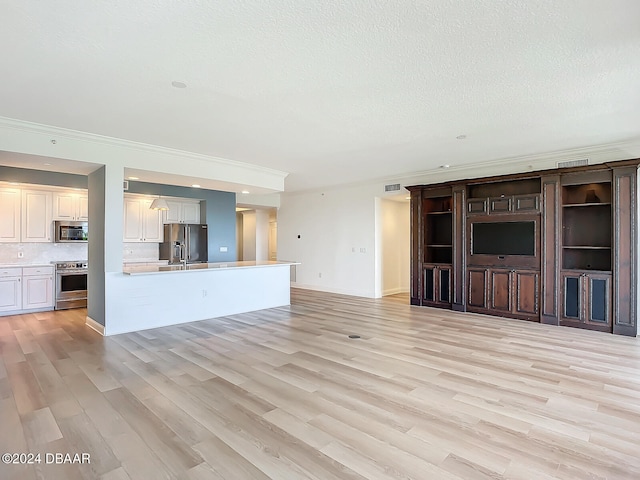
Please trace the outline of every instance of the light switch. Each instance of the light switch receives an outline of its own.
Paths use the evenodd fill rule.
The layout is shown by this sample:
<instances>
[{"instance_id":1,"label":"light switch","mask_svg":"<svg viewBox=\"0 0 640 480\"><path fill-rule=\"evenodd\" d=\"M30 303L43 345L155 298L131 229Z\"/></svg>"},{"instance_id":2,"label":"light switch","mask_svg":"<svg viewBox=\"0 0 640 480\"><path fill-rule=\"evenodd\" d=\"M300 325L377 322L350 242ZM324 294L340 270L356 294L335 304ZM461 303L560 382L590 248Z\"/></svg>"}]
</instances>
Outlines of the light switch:
<instances>
[{"instance_id":1,"label":"light switch","mask_svg":"<svg viewBox=\"0 0 640 480\"><path fill-rule=\"evenodd\" d=\"M228 252L228 247L226 246L221 246L219 249L220 252Z\"/></svg>"}]
</instances>

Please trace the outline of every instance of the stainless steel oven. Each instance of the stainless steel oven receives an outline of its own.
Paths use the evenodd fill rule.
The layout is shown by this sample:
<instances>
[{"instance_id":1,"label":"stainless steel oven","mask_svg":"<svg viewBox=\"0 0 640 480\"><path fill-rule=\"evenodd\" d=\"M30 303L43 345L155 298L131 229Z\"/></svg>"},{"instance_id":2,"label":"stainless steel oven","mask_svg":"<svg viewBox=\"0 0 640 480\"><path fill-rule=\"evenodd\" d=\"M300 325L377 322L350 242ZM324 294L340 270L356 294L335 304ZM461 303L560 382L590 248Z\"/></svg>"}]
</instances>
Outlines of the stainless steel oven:
<instances>
[{"instance_id":1,"label":"stainless steel oven","mask_svg":"<svg viewBox=\"0 0 640 480\"><path fill-rule=\"evenodd\" d=\"M87 307L87 278L88 266L86 261L77 261L75 262L64 262L56 263L56 293L55 310Z\"/></svg>"},{"instance_id":2,"label":"stainless steel oven","mask_svg":"<svg viewBox=\"0 0 640 480\"><path fill-rule=\"evenodd\" d=\"M83 242L88 242L88 222L54 221L55 238L55 242L60 243Z\"/></svg>"}]
</instances>

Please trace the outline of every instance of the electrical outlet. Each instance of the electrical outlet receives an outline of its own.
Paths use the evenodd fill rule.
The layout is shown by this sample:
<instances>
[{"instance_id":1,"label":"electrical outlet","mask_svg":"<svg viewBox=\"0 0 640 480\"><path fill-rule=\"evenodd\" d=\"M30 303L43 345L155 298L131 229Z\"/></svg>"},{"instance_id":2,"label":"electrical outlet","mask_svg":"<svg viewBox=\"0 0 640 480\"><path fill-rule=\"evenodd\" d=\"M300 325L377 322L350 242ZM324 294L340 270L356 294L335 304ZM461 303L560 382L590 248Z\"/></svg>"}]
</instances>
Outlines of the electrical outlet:
<instances>
[{"instance_id":1,"label":"electrical outlet","mask_svg":"<svg viewBox=\"0 0 640 480\"><path fill-rule=\"evenodd\" d=\"M23 258L24 256L24 252L18 252L17 255L18 258Z\"/></svg>"},{"instance_id":2,"label":"electrical outlet","mask_svg":"<svg viewBox=\"0 0 640 480\"><path fill-rule=\"evenodd\" d=\"M366 253L366 248L362 247L360 249L360 253Z\"/></svg>"},{"instance_id":3,"label":"electrical outlet","mask_svg":"<svg viewBox=\"0 0 640 480\"><path fill-rule=\"evenodd\" d=\"M226 246L220 246L219 251L222 252L228 252L228 247Z\"/></svg>"},{"instance_id":4,"label":"electrical outlet","mask_svg":"<svg viewBox=\"0 0 640 480\"><path fill-rule=\"evenodd\" d=\"M322 277L322 273L320 272L318 275L319 279L320 278Z\"/></svg>"},{"instance_id":5,"label":"electrical outlet","mask_svg":"<svg viewBox=\"0 0 640 480\"><path fill-rule=\"evenodd\" d=\"M207 290L203 289L202 291L202 295L203 299L205 297L207 297L207 292L208 294Z\"/></svg>"}]
</instances>

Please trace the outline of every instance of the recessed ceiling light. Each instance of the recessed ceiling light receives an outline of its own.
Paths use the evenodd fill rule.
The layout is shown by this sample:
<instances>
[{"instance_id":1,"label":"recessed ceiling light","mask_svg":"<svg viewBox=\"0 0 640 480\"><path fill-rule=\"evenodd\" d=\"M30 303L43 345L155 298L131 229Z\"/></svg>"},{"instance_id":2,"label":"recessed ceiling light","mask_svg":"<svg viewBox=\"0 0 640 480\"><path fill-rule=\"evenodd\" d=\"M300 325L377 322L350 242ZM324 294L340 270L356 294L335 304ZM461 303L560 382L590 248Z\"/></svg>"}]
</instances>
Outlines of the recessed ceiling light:
<instances>
[{"instance_id":1,"label":"recessed ceiling light","mask_svg":"<svg viewBox=\"0 0 640 480\"><path fill-rule=\"evenodd\" d=\"M53 164L49 163L44 163L45 166L50 166Z\"/></svg>"},{"instance_id":2,"label":"recessed ceiling light","mask_svg":"<svg viewBox=\"0 0 640 480\"><path fill-rule=\"evenodd\" d=\"M9 182L10 185L19 185L19 182Z\"/></svg>"},{"instance_id":3,"label":"recessed ceiling light","mask_svg":"<svg viewBox=\"0 0 640 480\"><path fill-rule=\"evenodd\" d=\"M198 184L192 184L191 187L196 188L200 188L202 187Z\"/></svg>"},{"instance_id":4,"label":"recessed ceiling light","mask_svg":"<svg viewBox=\"0 0 640 480\"><path fill-rule=\"evenodd\" d=\"M187 87L186 83L178 81L172 81L171 85L176 88L178 88L183 89Z\"/></svg>"},{"instance_id":5,"label":"recessed ceiling light","mask_svg":"<svg viewBox=\"0 0 640 480\"><path fill-rule=\"evenodd\" d=\"M133 176L129 176L128 179L131 180L139 180L139 177Z\"/></svg>"},{"instance_id":6,"label":"recessed ceiling light","mask_svg":"<svg viewBox=\"0 0 640 480\"><path fill-rule=\"evenodd\" d=\"M458 135L456 138L456 139L461 140L466 139L467 137L467 135L463 135L465 134L461 135Z\"/></svg>"},{"instance_id":7,"label":"recessed ceiling light","mask_svg":"<svg viewBox=\"0 0 640 480\"><path fill-rule=\"evenodd\" d=\"M242 192L240 193L245 194L249 194L250 192L246 190L242 190Z\"/></svg>"},{"instance_id":8,"label":"recessed ceiling light","mask_svg":"<svg viewBox=\"0 0 640 480\"><path fill-rule=\"evenodd\" d=\"M448 164L444 164L440 166L440 168L445 169L451 168L450 167L450 165Z\"/></svg>"}]
</instances>

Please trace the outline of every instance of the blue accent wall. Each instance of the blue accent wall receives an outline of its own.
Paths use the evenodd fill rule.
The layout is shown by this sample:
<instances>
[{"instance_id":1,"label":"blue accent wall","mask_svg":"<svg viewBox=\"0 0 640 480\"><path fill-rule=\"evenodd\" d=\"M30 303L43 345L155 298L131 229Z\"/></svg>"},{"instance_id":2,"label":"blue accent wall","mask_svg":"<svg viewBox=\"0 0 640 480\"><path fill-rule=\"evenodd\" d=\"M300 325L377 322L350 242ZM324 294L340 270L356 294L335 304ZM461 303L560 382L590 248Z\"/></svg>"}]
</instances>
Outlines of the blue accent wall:
<instances>
[{"instance_id":1,"label":"blue accent wall","mask_svg":"<svg viewBox=\"0 0 640 480\"><path fill-rule=\"evenodd\" d=\"M235 193L178 186L148 183L129 180L129 193L133 193L171 197L191 198L201 200L201 223L208 224L208 253L210 262L218 262L233 261L237 260L236 243L236 197ZM227 247L228 252L219 252L222 246Z\"/></svg>"},{"instance_id":2,"label":"blue accent wall","mask_svg":"<svg viewBox=\"0 0 640 480\"><path fill-rule=\"evenodd\" d=\"M4 181L13 182L74 188L79 188L88 189L88 177L84 175L69 174L13 167L4 166L0 166L0 180Z\"/></svg>"}]
</instances>

